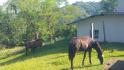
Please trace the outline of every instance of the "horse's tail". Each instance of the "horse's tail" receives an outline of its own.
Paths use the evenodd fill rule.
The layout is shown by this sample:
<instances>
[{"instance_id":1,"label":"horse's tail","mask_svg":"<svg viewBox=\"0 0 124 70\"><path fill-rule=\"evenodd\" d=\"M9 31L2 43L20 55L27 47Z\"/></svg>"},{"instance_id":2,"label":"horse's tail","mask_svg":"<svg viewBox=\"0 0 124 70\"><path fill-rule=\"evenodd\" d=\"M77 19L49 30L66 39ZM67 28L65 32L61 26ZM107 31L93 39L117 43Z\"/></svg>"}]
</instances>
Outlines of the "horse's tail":
<instances>
[{"instance_id":1,"label":"horse's tail","mask_svg":"<svg viewBox=\"0 0 124 70\"><path fill-rule=\"evenodd\" d=\"M74 43L70 43L69 46L68 50L68 54L69 60L73 60L74 56L75 58L76 48L73 44Z\"/></svg>"}]
</instances>

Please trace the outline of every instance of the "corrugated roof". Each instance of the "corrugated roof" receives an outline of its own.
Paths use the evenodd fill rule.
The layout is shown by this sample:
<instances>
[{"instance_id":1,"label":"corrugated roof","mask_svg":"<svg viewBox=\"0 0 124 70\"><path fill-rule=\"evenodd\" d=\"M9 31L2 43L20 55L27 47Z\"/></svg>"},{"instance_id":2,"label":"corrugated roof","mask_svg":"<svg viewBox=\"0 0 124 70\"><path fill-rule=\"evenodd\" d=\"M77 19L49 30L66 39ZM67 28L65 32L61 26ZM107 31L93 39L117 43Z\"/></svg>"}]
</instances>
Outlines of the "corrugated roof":
<instances>
[{"instance_id":1,"label":"corrugated roof","mask_svg":"<svg viewBox=\"0 0 124 70\"><path fill-rule=\"evenodd\" d=\"M72 24L77 23L84 20L95 17L99 16L103 16L112 15L124 15L124 12L114 12L110 13L103 13L94 15L81 19L76 20L68 24Z\"/></svg>"}]
</instances>

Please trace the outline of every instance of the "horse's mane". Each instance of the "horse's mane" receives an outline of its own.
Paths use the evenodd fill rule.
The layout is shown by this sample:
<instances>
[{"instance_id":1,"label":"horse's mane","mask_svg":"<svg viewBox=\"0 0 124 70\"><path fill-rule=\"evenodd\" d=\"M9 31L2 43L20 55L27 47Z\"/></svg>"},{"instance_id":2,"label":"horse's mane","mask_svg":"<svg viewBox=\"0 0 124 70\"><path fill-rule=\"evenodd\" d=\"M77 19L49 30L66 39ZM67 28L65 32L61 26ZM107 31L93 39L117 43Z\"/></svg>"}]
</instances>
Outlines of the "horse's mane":
<instances>
[{"instance_id":1,"label":"horse's mane","mask_svg":"<svg viewBox=\"0 0 124 70\"><path fill-rule=\"evenodd\" d=\"M95 45L98 45L94 47L98 54L98 55L102 55L103 54L100 44L99 45L98 41L94 41Z\"/></svg>"}]
</instances>

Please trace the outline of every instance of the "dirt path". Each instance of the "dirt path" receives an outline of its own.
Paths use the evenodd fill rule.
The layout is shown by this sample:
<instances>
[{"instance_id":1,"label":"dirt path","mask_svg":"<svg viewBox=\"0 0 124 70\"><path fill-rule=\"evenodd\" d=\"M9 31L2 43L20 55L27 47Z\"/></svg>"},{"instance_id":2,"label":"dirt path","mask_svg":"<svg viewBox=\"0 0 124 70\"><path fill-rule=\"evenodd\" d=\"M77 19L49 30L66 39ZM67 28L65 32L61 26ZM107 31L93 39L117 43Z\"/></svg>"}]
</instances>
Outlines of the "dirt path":
<instances>
[{"instance_id":1,"label":"dirt path","mask_svg":"<svg viewBox=\"0 0 124 70\"><path fill-rule=\"evenodd\" d=\"M124 70L124 60L110 59L112 60L109 60L106 64L105 62L104 69L105 70Z\"/></svg>"}]
</instances>

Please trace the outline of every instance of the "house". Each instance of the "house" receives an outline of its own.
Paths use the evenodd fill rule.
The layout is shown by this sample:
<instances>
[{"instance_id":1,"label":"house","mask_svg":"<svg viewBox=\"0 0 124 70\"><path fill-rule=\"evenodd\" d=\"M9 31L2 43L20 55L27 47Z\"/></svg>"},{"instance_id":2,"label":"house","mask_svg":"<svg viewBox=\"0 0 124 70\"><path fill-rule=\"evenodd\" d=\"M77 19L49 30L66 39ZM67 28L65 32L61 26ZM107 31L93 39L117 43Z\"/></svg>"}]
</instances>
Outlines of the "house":
<instances>
[{"instance_id":1,"label":"house","mask_svg":"<svg viewBox=\"0 0 124 70\"><path fill-rule=\"evenodd\" d=\"M77 36L92 36L99 41L104 42L104 41L109 42L124 42L124 3L123 5L124 1L124 0L118 0L118 5L114 11L113 13L105 13L91 16L84 19L80 19L80 20L74 22L77 22ZM93 28L92 26L93 24Z\"/></svg>"}]
</instances>

